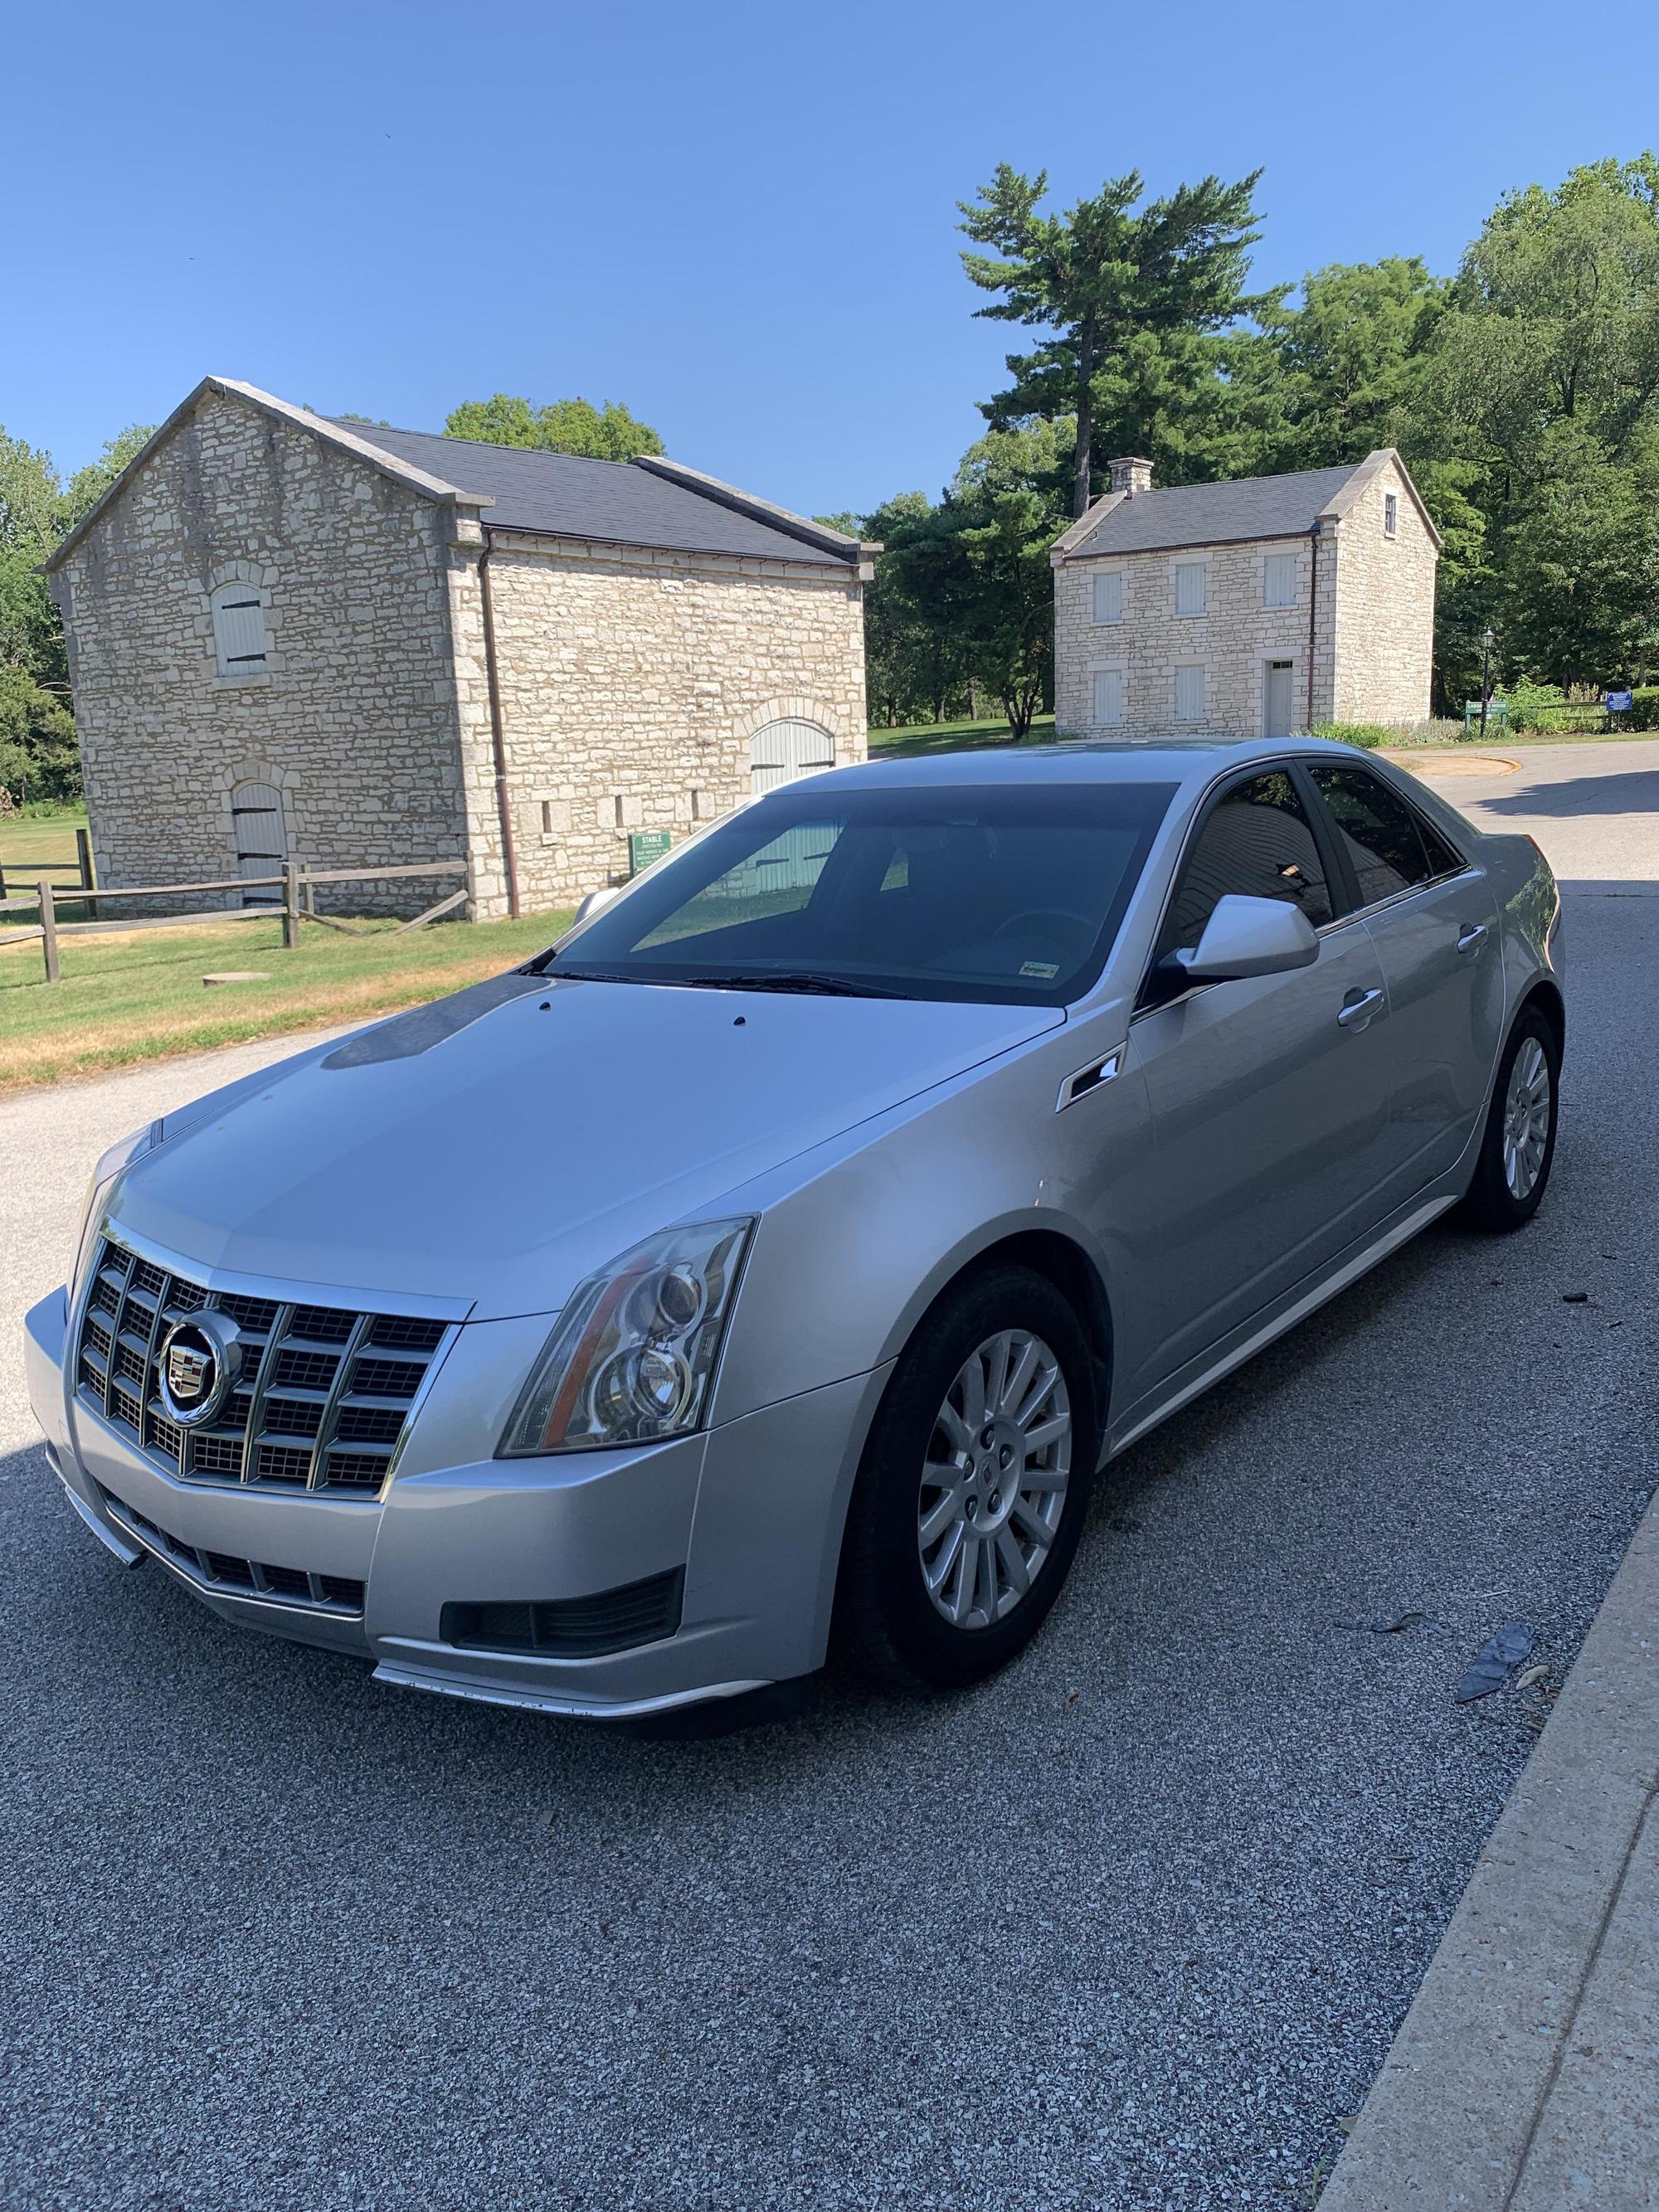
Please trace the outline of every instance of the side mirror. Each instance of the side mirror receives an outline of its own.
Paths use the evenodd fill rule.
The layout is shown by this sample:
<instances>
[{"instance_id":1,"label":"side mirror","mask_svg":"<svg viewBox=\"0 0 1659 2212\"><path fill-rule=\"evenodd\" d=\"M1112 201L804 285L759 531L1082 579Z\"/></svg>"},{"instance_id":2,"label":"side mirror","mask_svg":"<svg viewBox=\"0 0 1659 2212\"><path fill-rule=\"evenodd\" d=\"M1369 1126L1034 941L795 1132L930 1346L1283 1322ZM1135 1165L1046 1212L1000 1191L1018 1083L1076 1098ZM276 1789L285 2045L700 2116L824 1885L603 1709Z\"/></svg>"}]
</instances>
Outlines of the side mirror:
<instances>
[{"instance_id":1,"label":"side mirror","mask_svg":"<svg viewBox=\"0 0 1659 2212\"><path fill-rule=\"evenodd\" d=\"M610 885L602 887L585 896L579 904L571 926L573 932L611 904L621 895L622 886Z\"/></svg>"},{"instance_id":2,"label":"side mirror","mask_svg":"<svg viewBox=\"0 0 1659 2212\"><path fill-rule=\"evenodd\" d=\"M1313 963L1318 957L1318 939L1304 914L1296 906L1277 899L1230 894L1218 899L1195 949L1171 955L1170 966L1190 983L1255 978L1297 969Z\"/></svg>"}]
</instances>

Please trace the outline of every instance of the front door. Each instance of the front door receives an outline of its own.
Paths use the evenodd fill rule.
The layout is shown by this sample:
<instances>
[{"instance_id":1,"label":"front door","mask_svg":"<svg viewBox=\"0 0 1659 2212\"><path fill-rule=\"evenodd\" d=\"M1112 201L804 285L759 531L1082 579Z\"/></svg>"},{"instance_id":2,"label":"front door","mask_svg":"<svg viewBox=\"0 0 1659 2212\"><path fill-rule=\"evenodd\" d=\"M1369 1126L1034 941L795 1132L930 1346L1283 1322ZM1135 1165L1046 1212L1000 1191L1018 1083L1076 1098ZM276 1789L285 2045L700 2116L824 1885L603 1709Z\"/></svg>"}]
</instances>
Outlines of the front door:
<instances>
[{"instance_id":1,"label":"front door","mask_svg":"<svg viewBox=\"0 0 1659 2212\"><path fill-rule=\"evenodd\" d=\"M1293 708L1292 678L1294 664L1287 659L1267 662L1265 675L1264 720L1263 735L1269 739L1283 739L1290 737Z\"/></svg>"},{"instance_id":2,"label":"front door","mask_svg":"<svg viewBox=\"0 0 1659 2212\"><path fill-rule=\"evenodd\" d=\"M1277 770L1246 775L1214 800L1183 861L1130 1036L1125 1074L1145 1079L1152 1149L1133 1191L1114 1194L1129 1232L1137 1293L1127 1389L1137 1398L1200 1356L1373 1225L1388 1115L1389 1088L1382 969L1364 924L1338 919L1321 851L1291 777ZM1316 962L1291 973L1188 988L1160 976L1157 963L1176 948L1195 945L1214 904L1226 892L1289 900L1321 933Z\"/></svg>"}]
</instances>

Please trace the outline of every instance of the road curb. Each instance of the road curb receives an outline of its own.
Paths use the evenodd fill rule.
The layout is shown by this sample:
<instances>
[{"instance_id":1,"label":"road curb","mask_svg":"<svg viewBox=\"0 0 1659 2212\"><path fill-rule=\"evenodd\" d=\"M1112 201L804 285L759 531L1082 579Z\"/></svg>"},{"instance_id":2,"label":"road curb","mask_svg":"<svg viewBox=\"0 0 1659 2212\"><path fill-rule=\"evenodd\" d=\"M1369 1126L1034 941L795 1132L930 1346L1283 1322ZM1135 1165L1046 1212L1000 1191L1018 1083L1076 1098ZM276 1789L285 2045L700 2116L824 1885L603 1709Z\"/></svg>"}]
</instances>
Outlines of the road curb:
<instances>
[{"instance_id":1,"label":"road curb","mask_svg":"<svg viewBox=\"0 0 1659 2212\"><path fill-rule=\"evenodd\" d=\"M1582 2203L1609 2212L1659 2203L1653 2132L1659 2121L1659 2077L1622 2033L1623 1990L1603 1985L1629 1975L1614 1918L1659 1910L1659 1878L1651 1864L1659 1814L1659 1494L1655 1494L1595 1618L1538 1745L1503 1812L1320 2202L1320 2212L1555 2212ZM1593 2042L1573 2030L1591 2004L1600 2018Z\"/></svg>"}]
</instances>

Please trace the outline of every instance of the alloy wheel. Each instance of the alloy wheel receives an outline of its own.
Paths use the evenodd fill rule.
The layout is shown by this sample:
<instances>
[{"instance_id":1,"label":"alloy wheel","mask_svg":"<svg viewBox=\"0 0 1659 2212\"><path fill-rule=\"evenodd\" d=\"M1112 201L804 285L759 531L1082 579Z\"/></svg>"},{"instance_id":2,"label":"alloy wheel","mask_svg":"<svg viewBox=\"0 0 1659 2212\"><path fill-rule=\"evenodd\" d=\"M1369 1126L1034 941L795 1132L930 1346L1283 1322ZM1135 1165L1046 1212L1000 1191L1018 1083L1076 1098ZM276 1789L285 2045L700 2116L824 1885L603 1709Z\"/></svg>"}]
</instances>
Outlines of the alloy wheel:
<instances>
[{"instance_id":1,"label":"alloy wheel","mask_svg":"<svg viewBox=\"0 0 1659 2212\"><path fill-rule=\"evenodd\" d=\"M1025 1597L1045 1564L1060 1523L1071 1470L1073 1423L1069 1395L1058 1358L1043 1339L1028 1331L1004 1330L985 1340L959 1370L935 1419L919 1487L917 1540L923 1579L934 1607L952 1626L983 1629L1006 1618Z\"/></svg>"},{"instance_id":2,"label":"alloy wheel","mask_svg":"<svg viewBox=\"0 0 1659 2212\"><path fill-rule=\"evenodd\" d=\"M1502 1159L1505 1182L1511 1198L1524 1203L1537 1183L1548 1142L1552 1103L1552 1081L1547 1056L1536 1036L1525 1037L1510 1069L1504 1102Z\"/></svg>"}]
</instances>

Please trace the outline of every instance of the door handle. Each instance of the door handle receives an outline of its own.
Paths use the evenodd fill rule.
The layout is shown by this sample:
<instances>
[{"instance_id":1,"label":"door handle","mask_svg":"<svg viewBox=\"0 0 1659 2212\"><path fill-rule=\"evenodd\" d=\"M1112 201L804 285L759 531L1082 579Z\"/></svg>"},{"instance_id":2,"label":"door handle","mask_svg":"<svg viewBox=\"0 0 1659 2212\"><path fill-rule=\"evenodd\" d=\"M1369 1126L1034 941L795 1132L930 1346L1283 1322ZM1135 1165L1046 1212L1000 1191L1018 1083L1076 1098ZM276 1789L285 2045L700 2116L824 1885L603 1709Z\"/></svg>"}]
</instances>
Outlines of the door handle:
<instances>
[{"instance_id":1,"label":"door handle","mask_svg":"<svg viewBox=\"0 0 1659 2212\"><path fill-rule=\"evenodd\" d=\"M1348 996L1336 1018L1338 1025L1348 1029L1362 1030L1381 1009L1385 994L1380 987L1363 991L1356 990Z\"/></svg>"},{"instance_id":2,"label":"door handle","mask_svg":"<svg viewBox=\"0 0 1659 2212\"><path fill-rule=\"evenodd\" d=\"M1487 936L1487 926L1482 922L1465 926L1460 931L1456 942L1456 950L1461 954L1472 952L1478 950Z\"/></svg>"}]
</instances>

